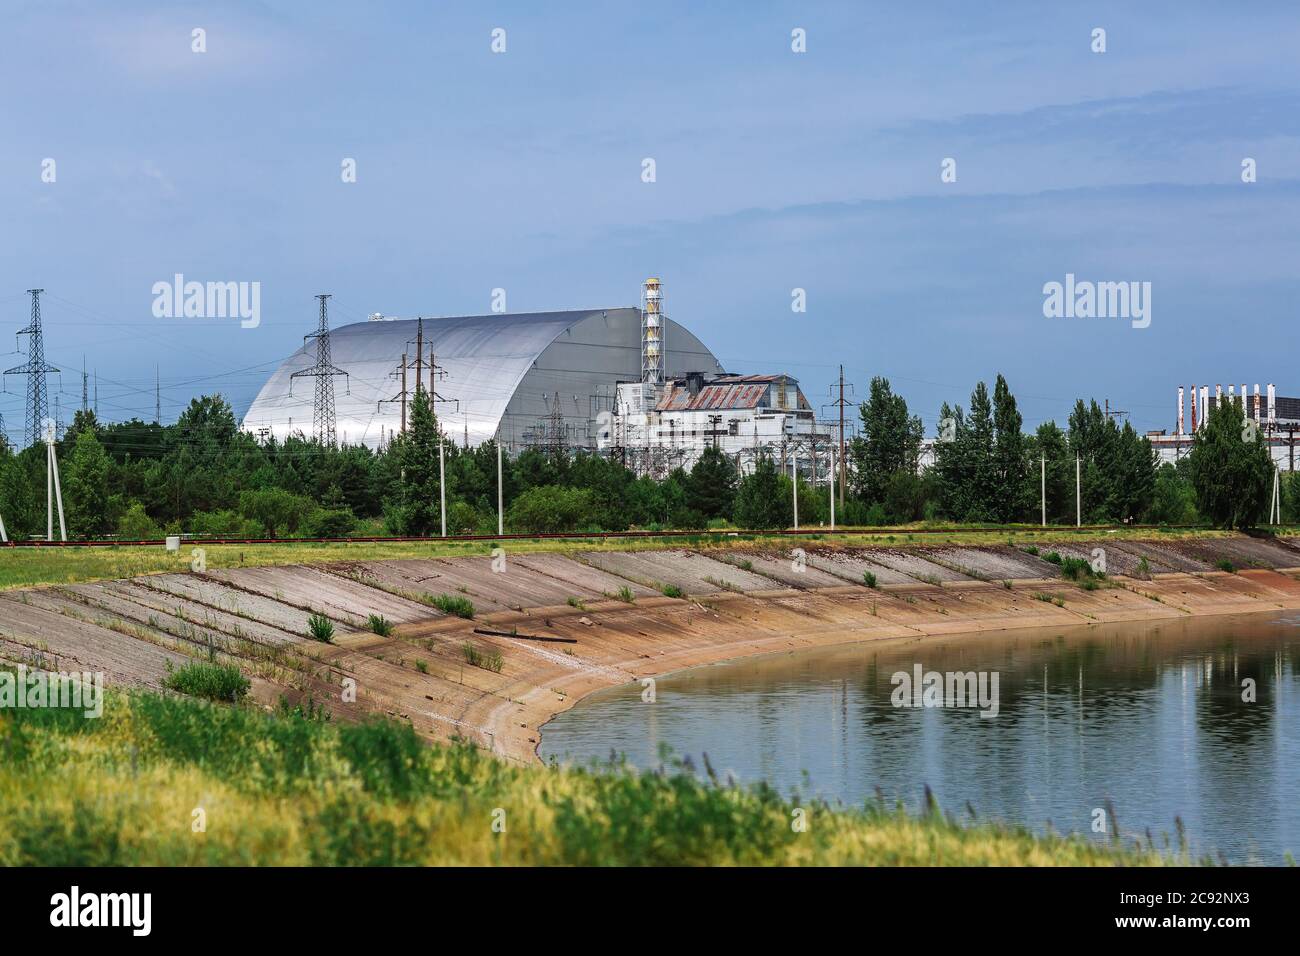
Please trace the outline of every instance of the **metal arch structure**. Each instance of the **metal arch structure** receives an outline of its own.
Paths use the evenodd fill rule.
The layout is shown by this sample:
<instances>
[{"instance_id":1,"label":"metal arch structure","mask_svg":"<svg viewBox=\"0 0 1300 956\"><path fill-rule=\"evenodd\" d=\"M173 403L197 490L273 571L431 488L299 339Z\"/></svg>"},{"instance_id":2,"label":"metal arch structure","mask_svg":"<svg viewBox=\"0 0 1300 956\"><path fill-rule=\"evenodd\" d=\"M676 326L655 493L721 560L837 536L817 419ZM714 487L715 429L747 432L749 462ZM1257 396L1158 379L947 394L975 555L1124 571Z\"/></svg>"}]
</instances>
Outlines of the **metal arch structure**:
<instances>
[{"instance_id":1,"label":"metal arch structure","mask_svg":"<svg viewBox=\"0 0 1300 956\"><path fill-rule=\"evenodd\" d=\"M577 433L592 435L592 395L641 378L641 309L633 308L423 318L424 350L432 352L446 377L439 389L450 404L441 421L449 433L463 434L471 447L491 440L499 433L509 452L523 449L527 431L552 413L553 395L560 394L564 420L589 425ZM417 320L379 318L335 328L331 334L332 362L349 376L349 395L336 397L338 438L343 442L378 448L383 436L400 432L401 404L393 401L393 369L401 369L402 356L417 330ZM294 374L314 369L317 360L306 344L271 374L242 419L242 429L256 435L264 428L279 441L288 437L313 412L308 400L289 391ZM665 355L666 374L681 376L690 370L720 375L722 367L704 343L682 326L665 319L669 349Z\"/></svg>"}]
</instances>

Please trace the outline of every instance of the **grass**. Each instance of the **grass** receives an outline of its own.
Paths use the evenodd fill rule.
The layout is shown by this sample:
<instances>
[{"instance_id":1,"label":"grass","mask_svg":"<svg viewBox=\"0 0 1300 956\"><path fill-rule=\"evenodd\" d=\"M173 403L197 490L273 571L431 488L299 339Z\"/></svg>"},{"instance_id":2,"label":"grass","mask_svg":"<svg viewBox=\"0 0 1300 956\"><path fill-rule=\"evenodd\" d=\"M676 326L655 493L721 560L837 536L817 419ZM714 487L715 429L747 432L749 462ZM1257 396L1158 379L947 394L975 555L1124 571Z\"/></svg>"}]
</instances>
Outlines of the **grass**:
<instances>
[{"instance_id":1,"label":"grass","mask_svg":"<svg viewBox=\"0 0 1300 956\"><path fill-rule=\"evenodd\" d=\"M1192 861L1184 856L1110 845L1095 838L1035 835L993 823L958 824L932 807L917 816L875 801L859 809L839 809L765 788L728 785L707 774L696 778L670 759L661 772L637 773L625 767L574 769L510 766L464 743L429 747L404 723L331 723L285 705L278 713L154 694L108 691L103 718L89 721L75 711L48 709L0 710L0 865L87 866L302 865L580 865L584 866L737 865L1154 865ZM192 811L199 806L207 813L206 833L191 832ZM802 833L790 826L796 809L804 810L811 825ZM504 810L504 833L492 826Z\"/></svg>"},{"instance_id":2,"label":"grass","mask_svg":"<svg viewBox=\"0 0 1300 956\"><path fill-rule=\"evenodd\" d=\"M315 613L308 618L308 634L313 639L325 643L331 643L334 635L334 623L323 614Z\"/></svg>"},{"instance_id":3,"label":"grass","mask_svg":"<svg viewBox=\"0 0 1300 956\"><path fill-rule=\"evenodd\" d=\"M248 692L252 684L235 666L193 661L168 672L163 680L163 686L176 692L217 701L239 702Z\"/></svg>"},{"instance_id":4,"label":"grass","mask_svg":"<svg viewBox=\"0 0 1300 956\"><path fill-rule=\"evenodd\" d=\"M867 571L863 571L863 583L869 588L878 588L878 583L877 577L873 572Z\"/></svg>"},{"instance_id":5,"label":"grass","mask_svg":"<svg viewBox=\"0 0 1300 956\"><path fill-rule=\"evenodd\" d=\"M472 619L476 613L473 603L465 597L458 595L441 594L437 596L426 596L426 602L448 614L467 619Z\"/></svg>"},{"instance_id":6,"label":"grass","mask_svg":"<svg viewBox=\"0 0 1300 956\"><path fill-rule=\"evenodd\" d=\"M666 584L661 587L661 592L664 596L672 598L685 598L685 593L679 586L672 584Z\"/></svg>"},{"instance_id":7,"label":"grass","mask_svg":"<svg viewBox=\"0 0 1300 956\"><path fill-rule=\"evenodd\" d=\"M567 602L568 606L572 607L579 610L585 610L586 608L584 601L576 597L568 597Z\"/></svg>"},{"instance_id":8,"label":"grass","mask_svg":"<svg viewBox=\"0 0 1300 956\"><path fill-rule=\"evenodd\" d=\"M167 552L161 544L71 548L49 547L0 547L0 590L35 585L118 579L153 573L189 571L192 547L203 546L207 567L211 569L489 555L498 541L458 541L433 538L419 541L377 542L234 544L195 545L186 541L179 552ZM841 529L834 533L820 532L797 536L775 536L759 532L703 534L700 543L708 547L789 549L810 542L839 546L866 546L892 543L896 536L885 531L856 532ZM597 536L577 539L511 539L511 553L644 550L651 548L681 548L685 539L677 537L607 539ZM1004 544L1007 527L970 531L944 531L944 524L932 522L911 526L937 532L915 536L929 546ZM1094 530L1028 525L1014 529L1026 548L1045 543L1071 541L1096 536ZM1160 535L1171 540L1230 536L1229 532L1195 529L1173 529ZM1142 536L1149 532L1134 528L1129 535ZM1285 528L1278 533L1293 533L1297 529Z\"/></svg>"},{"instance_id":9,"label":"grass","mask_svg":"<svg viewBox=\"0 0 1300 956\"><path fill-rule=\"evenodd\" d=\"M496 673L500 673L504 665L504 659L499 651L485 651L481 650L471 642L466 642L462 648L465 661L472 666L477 667Z\"/></svg>"},{"instance_id":10,"label":"grass","mask_svg":"<svg viewBox=\"0 0 1300 956\"><path fill-rule=\"evenodd\" d=\"M372 632L380 636L390 636L393 631L393 625L381 615L371 613L368 618L367 625Z\"/></svg>"},{"instance_id":11,"label":"grass","mask_svg":"<svg viewBox=\"0 0 1300 956\"><path fill-rule=\"evenodd\" d=\"M622 586L615 596L619 600L625 603L633 603L635 598L629 586Z\"/></svg>"}]
</instances>

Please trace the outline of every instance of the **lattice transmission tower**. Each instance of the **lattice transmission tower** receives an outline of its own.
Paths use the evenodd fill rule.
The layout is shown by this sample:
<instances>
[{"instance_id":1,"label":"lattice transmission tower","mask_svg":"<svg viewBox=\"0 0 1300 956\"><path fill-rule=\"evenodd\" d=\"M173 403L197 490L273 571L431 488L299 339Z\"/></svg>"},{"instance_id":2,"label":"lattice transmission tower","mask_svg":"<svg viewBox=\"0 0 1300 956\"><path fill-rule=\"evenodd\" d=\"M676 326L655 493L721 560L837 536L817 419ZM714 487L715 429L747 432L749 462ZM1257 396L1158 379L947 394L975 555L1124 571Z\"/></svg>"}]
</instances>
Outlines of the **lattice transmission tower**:
<instances>
[{"instance_id":1,"label":"lattice transmission tower","mask_svg":"<svg viewBox=\"0 0 1300 956\"><path fill-rule=\"evenodd\" d=\"M335 401L333 377L341 374L347 379L348 373L332 365L327 307L328 294L318 294L319 305L319 324L317 332L306 335L304 339L316 338L316 363L314 367L296 372L291 375L291 381L301 376L315 377L316 381L313 409L313 436L322 446L335 447L337 443Z\"/></svg>"},{"instance_id":2,"label":"lattice transmission tower","mask_svg":"<svg viewBox=\"0 0 1300 956\"><path fill-rule=\"evenodd\" d=\"M60 371L45 362L39 300L42 289L27 290L32 297L31 321L28 327L20 330L17 334L30 336L29 341L28 361L22 365L6 370L5 375L15 374L28 375L26 404L27 414L25 437L25 447L29 447L42 440L44 423L48 416L48 401L45 374Z\"/></svg>"}]
</instances>

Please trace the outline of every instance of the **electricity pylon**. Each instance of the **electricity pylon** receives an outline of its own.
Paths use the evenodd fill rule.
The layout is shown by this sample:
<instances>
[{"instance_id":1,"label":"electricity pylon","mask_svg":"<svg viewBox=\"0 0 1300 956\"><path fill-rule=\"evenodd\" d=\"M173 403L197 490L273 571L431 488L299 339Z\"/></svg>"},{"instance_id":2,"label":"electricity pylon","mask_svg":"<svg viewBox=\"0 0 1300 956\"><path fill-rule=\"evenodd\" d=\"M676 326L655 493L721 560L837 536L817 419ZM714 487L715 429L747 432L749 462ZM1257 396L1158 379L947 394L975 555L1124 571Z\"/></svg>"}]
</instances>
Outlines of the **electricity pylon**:
<instances>
[{"instance_id":1,"label":"electricity pylon","mask_svg":"<svg viewBox=\"0 0 1300 956\"><path fill-rule=\"evenodd\" d=\"M316 338L316 363L314 367L296 372L291 375L291 381L303 375L316 378L315 396L313 408L313 436L322 446L335 447L337 443L336 434L336 421L333 377L337 375L348 377L348 373L332 365L326 302L330 294L318 294L320 309L318 330L303 339Z\"/></svg>"},{"instance_id":2,"label":"electricity pylon","mask_svg":"<svg viewBox=\"0 0 1300 956\"><path fill-rule=\"evenodd\" d=\"M30 447L42 439L44 422L48 416L48 403L45 374L60 371L45 361L39 302L39 295L43 289L26 290L32 297L32 312L29 326L19 331L17 335L30 335L28 361L23 365L7 370L4 374L19 374L28 376L27 386L25 447Z\"/></svg>"}]
</instances>

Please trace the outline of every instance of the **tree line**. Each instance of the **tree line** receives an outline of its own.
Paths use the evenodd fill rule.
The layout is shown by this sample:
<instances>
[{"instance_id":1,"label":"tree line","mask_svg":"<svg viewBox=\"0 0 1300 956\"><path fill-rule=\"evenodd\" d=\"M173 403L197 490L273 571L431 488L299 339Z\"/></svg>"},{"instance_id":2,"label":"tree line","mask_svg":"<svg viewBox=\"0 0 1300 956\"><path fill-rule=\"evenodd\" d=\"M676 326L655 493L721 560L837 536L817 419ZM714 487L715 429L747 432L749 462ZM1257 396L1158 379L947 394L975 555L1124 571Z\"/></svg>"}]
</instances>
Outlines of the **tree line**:
<instances>
[{"instance_id":1,"label":"tree line","mask_svg":"<svg viewBox=\"0 0 1300 956\"><path fill-rule=\"evenodd\" d=\"M1149 440L1104 414L1095 401L1076 403L1064 429L1049 421L1027 435L1011 389L999 374L991 396L984 382L975 386L968 407L942 405L932 462L922 464L924 428L884 378L876 378L859 410L860 431L848 446L846 501L836 520L842 525L879 525L929 521L997 524L1039 521L1041 480L1045 468L1048 522L1073 524L1075 515L1075 461L1078 457L1084 523L1140 522L1248 527L1265 517L1273 472L1264 444L1241 439L1246 424L1235 405L1215 409L1186 459L1159 467ZM327 447L303 437L262 441L240 430L230 404L220 395L196 397L172 425L140 422L100 423L92 411L80 410L57 444L69 537L155 539L165 533L233 537L329 537L356 534L434 535L442 530L438 419L427 392L419 388L410 407L408 429L378 451L362 446ZM637 475L619 461L597 453L529 450L503 458L504 526L514 532L788 527L794 522L792 477L771 455L761 455L743 476L732 458L710 447L689 470L677 469L660 479ZM497 529L497 449L492 441L470 449L445 439L443 446L448 532L494 534ZM0 514L13 538L40 536L45 532L46 454L40 445L18 451L0 443ZM830 513L829 488L799 478L798 498L800 526L826 524ZM1283 489L1283 521L1295 521L1295 483L1288 474Z\"/></svg>"}]
</instances>

